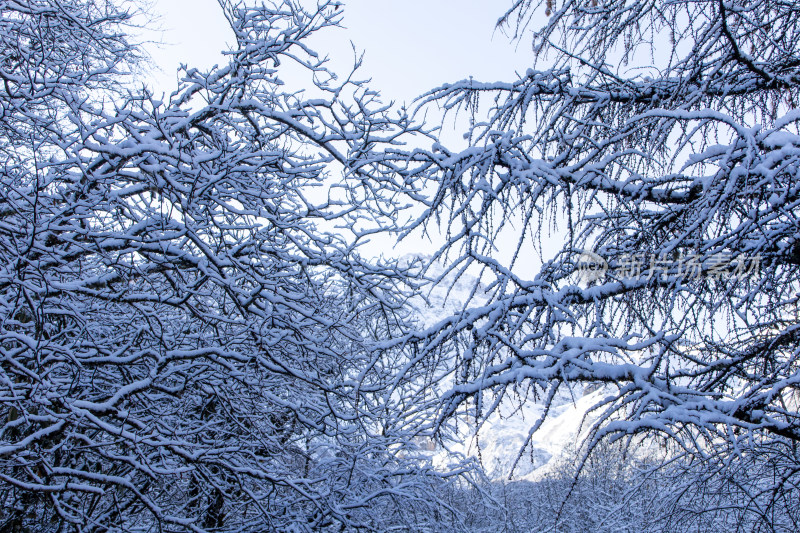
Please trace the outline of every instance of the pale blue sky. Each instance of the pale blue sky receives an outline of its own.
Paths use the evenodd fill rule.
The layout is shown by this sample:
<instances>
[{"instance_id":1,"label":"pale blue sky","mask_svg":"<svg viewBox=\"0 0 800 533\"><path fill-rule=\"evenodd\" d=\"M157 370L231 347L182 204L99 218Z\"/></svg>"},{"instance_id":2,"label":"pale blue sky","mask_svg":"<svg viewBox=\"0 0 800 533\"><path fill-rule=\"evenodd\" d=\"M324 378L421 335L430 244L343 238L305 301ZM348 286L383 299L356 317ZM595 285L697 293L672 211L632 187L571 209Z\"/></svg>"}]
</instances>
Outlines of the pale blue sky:
<instances>
[{"instance_id":1,"label":"pale blue sky","mask_svg":"<svg viewBox=\"0 0 800 533\"><path fill-rule=\"evenodd\" d=\"M511 80L515 70L524 72L531 62L530 46L525 42L518 47L493 26L507 3L488 0L351 0L346 3L344 13L344 29L327 31L318 35L314 42L318 52L329 54L342 71L351 65L353 55L350 41L366 53L362 76L373 78L372 85L388 98L399 101L409 101L422 92L442 83L473 76L484 81ZM162 72L154 77L162 90L170 90L175 78L174 71L181 61L201 69L222 61L219 51L226 47L227 29L216 0L154 0L154 15L159 16L164 44L151 52Z\"/></svg>"}]
</instances>

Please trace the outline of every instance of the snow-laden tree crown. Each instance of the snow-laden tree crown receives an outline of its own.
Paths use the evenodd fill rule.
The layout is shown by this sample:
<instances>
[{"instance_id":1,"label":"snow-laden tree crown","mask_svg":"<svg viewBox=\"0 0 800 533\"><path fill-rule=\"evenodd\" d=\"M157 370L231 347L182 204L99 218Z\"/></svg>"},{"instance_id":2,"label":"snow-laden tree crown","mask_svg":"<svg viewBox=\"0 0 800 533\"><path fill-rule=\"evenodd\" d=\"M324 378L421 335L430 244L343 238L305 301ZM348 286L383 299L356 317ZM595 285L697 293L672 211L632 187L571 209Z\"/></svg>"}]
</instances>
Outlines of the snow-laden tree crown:
<instances>
[{"instance_id":1,"label":"snow-laden tree crown","mask_svg":"<svg viewBox=\"0 0 800 533\"><path fill-rule=\"evenodd\" d=\"M797 529L798 443L800 439L800 325L798 311L800 260L800 144L797 94L800 81L800 7L794 2L770 1L550 0L514 2L499 23L532 45L535 64L516 81L484 83L472 79L440 86L422 97L423 104L437 104L449 112L466 111L473 117L468 150L452 151L440 145L406 175L420 189L432 189L416 227L446 227L446 239L436 256L454 271L480 271L491 296L426 330L404 337L423 353L455 352L454 384L444 398L442 418L465 410L480 420L489 417L507 396L543 401L545 407L532 432L549 416L547 407L563 389L580 390L580 384L604 384L606 393L592 408L595 417L582 457L584 461L601 442L650 436L664 445L664 457L688 470L676 495L675 509L693 518L716 513L736 528ZM537 265L534 253L542 241L559 249ZM511 250L496 245L516 234Z\"/></svg>"},{"instance_id":2,"label":"snow-laden tree crown","mask_svg":"<svg viewBox=\"0 0 800 533\"><path fill-rule=\"evenodd\" d=\"M388 162L397 136L421 131L408 117L377 102L374 92L346 76L337 79L304 39L341 20L335 4L323 3L310 11L290 2L271 5L220 4L237 41L225 65L206 72L183 68L180 88L163 101L130 89L129 74L140 56L127 36L134 14L127 4L89 0L1 2L0 237L0 527L5 531L248 531L385 530L398 525L416 530L441 504L426 496L445 487L449 476L417 461L411 438L430 430L433 399L424 387L428 376L401 372L412 353L384 342L408 330L403 266L359 258L356 236L361 217L379 218L358 207L374 201L373 183L397 179ZM316 97L285 90L279 75L285 64L309 75ZM351 228L350 237L339 236L336 227ZM379 217L392 218L390 204Z\"/></svg>"}]
</instances>

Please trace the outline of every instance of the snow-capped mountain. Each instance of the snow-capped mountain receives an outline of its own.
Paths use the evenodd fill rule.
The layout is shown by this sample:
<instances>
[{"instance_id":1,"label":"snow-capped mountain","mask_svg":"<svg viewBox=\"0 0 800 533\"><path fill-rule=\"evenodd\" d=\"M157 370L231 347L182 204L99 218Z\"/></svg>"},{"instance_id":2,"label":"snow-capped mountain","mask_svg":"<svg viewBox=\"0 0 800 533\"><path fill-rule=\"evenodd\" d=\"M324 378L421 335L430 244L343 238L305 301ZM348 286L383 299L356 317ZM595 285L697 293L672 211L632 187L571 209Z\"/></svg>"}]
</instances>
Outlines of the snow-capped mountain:
<instances>
[{"instance_id":1,"label":"snow-capped mountain","mask_svg":"<svg viewBox=\"0 0 800 533\"><path fill-rule=\"evenodd\" d=\"M450 463L454 454L478 458L490 479L511 479L535 481L550 470L563 452L573 449L590 426L592 419L586 412L604 396L603 388L593 390L574 387L571 393L567 391L559 393L545 420L532 436L530 431L542 414L542 406L531 399L520 403L510 398L484 421L478 423L474 420L461 419L457 421L458 435L455 441L432 450L433 464L444 465ZM468 274L458 276L453 272L445 274L445 267L435 263L427 270L427 278L442 280L415 300L415 308L421 326L430 328L445 317L461 311L467 301L470 306L479 306L488 298L481 281ZM423 256L407 256L404 260L429 259Z\"/></svg>"}]
</instances>

